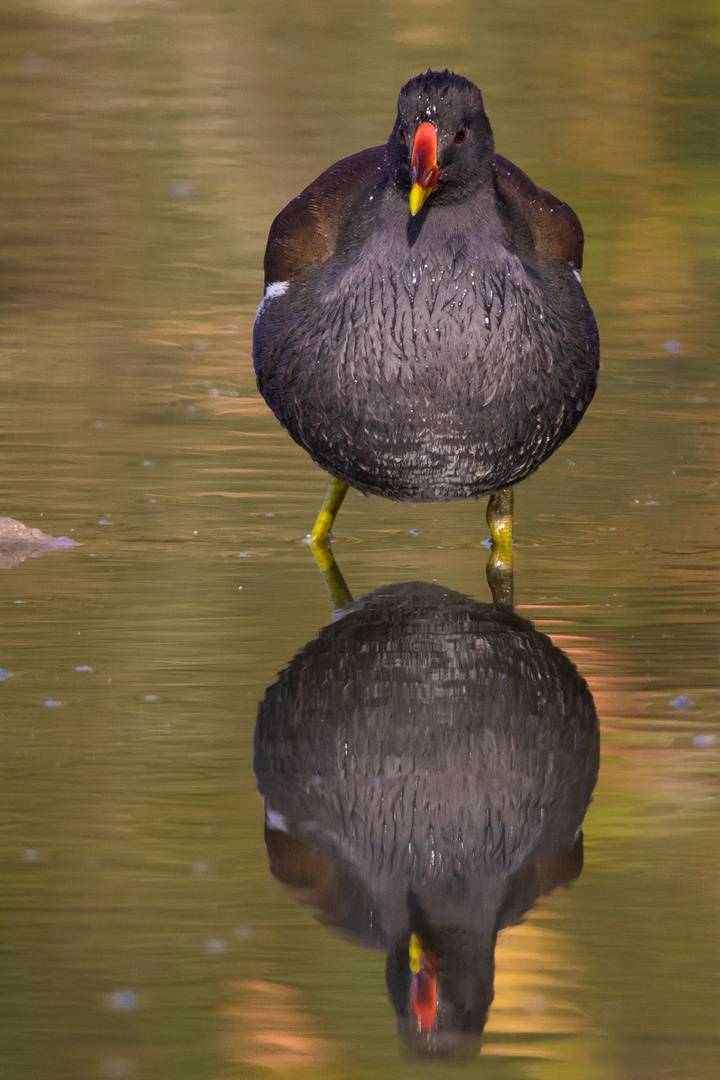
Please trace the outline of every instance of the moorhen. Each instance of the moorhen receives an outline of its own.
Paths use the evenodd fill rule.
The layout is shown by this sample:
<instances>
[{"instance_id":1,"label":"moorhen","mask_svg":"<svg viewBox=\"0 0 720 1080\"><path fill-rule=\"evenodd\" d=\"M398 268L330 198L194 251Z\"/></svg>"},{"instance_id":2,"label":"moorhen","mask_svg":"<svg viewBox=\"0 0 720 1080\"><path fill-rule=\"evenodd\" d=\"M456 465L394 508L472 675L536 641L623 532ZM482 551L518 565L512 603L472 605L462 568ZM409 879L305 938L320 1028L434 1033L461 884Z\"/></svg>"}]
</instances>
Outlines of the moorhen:
<instances>
[{"instance_id":1,"label":"moorhen","mask_svg":"<svg viewBox=\"0 0 720 1080\"><path fill-rule=\"evenodd\" d=\"M595 392L599 357L597 325L580 283L584 232L574 211L497 153L479 87L448 70L417 75L400 90L397 118L387 143L344 158L330 167L279 213L270 230L264 261L266 290L255 321L253 355L259 390L285 429L334 479L311 536L314 552L327 547L330 529L348 487L402 501L431 501L492 495L487 513L497 559L509 559L512 540L512 485L530 476L574 430Z\"/></svg>"}]
</instances>

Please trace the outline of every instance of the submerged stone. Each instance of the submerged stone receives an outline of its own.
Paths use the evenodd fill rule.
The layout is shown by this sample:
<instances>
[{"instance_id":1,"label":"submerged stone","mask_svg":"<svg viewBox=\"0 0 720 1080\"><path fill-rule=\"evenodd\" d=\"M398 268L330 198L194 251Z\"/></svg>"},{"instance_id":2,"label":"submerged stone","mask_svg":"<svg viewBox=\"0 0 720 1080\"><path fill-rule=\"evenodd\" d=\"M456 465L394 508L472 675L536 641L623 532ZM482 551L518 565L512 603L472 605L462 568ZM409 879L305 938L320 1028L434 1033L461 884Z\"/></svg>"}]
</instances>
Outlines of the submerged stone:
<instances>
[{"instance_id":1,"label":"submerged stone","mask_svg":"<svg viewBox=\"0 0 720 1080\"><path fill-rule=\"evenodd\" d=\"M30 557L36 557L49 551L78 546L77 542L67 537L54 537L44 533L39 528L30 528L15 519L8 517L0 517L0 568L10 568Z\"/></svg>"}]
</instances>

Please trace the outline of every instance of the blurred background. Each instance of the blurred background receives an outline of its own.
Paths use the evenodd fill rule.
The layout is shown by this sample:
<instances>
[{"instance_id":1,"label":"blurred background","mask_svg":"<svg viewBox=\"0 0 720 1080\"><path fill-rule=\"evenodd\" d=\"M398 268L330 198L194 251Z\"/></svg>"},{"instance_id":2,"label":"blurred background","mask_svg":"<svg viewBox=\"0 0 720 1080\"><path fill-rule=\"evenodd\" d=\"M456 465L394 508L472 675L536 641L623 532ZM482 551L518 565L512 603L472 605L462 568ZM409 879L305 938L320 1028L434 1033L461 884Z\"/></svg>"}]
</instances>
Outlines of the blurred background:
<instances>
[{"instance_id":1,"label":"blurred background","mask_svg":"<svg viewBox=\"0 0 720 1080\"><path fill-rule=\"evenodd\" d=\"M720 10L715 0L502 0L273 0L2 0L0 30L0 513L81 545L0 568L0 941L0 1074L9 1080L237 1078L482 1076L492 1080L711 1080L720 1057L720 802L720 400L717 377L720 264ZM591 687L600 721L602 750L598 784L585 821L585 868L573 886L552 893L497 939L495 993L481 1050L458 1064L414 1061L398 1038L381 951L360 947L320 921L269 873L251 746L258 704L281 668L332 619L332 605L304 539L317 513L327 479L279 427L255 390L250 351L267 229L280 208L333 160L388 138L400 85L429 66L454 69L480 84L500 152L577 210L587 234L583 283L601 328L601 389L577 433L516 494L516 609L568 655ZM402 580L435 582L487 602L484 504L399 505L350 493L336 525L335 554L355 597Z\"/></svg>"}]
</instances>

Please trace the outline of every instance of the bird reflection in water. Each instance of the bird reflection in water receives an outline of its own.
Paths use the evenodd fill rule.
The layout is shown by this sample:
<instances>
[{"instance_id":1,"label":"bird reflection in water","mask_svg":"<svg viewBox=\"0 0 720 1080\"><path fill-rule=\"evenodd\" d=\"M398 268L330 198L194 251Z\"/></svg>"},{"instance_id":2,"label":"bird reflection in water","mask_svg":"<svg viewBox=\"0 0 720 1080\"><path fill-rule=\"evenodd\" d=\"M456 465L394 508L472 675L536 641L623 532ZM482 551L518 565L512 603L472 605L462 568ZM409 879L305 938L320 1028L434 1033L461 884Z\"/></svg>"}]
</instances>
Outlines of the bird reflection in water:
<instances>
[{"instance_id":1,"label":"bird reflection in water","mask_svg":"<svg viewBox=\"0 0 720 1080\"><path fill-rule=\"evenodd\" d=\"M461 1053L482 1033L493 996L495 942L500 929L517 924L540 896L578 877L582 867L582 822L597 778L599 746L597 716L589 689L566 655L507 606L489 605L436 585L410 583L384 587L349 606L290 662L260 704L254 743L254 766L266 813L265 837L272 873L322 911L329 922L361 944L387 950L386 980L402 1039L421 1053L451 1057Z\"/></svg>"}]
</instances>

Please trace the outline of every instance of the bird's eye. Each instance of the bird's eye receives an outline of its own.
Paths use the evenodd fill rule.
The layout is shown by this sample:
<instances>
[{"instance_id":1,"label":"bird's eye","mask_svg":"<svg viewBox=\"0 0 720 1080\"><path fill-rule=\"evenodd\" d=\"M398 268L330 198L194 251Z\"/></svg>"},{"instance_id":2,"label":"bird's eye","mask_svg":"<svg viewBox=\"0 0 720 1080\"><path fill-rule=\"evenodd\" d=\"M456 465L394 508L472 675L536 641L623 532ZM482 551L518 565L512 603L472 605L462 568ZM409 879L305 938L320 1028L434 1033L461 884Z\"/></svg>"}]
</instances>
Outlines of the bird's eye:
<instances>
[{"instance_id":1,"label":"bird's eye","mask_svg":"<svg viewBox=\"0 0 720 1080\"><path fill-rule=\"evenodd\" d=\"M398 129L397 134L399 140L404 143L406 140L406 136L404 128L401 125Z\"/></svg>"},{"instance_id":2,"label":"bird's eye","mask_svg":"<svg viewBox=\"0 0 720 1080\"><path fill-rule=\"evenodd\" d=\"M467 135L467 128L461 127L456 133L454 137L454 143L460 143L464 142Z\"/></svg>"}]
</instances>

